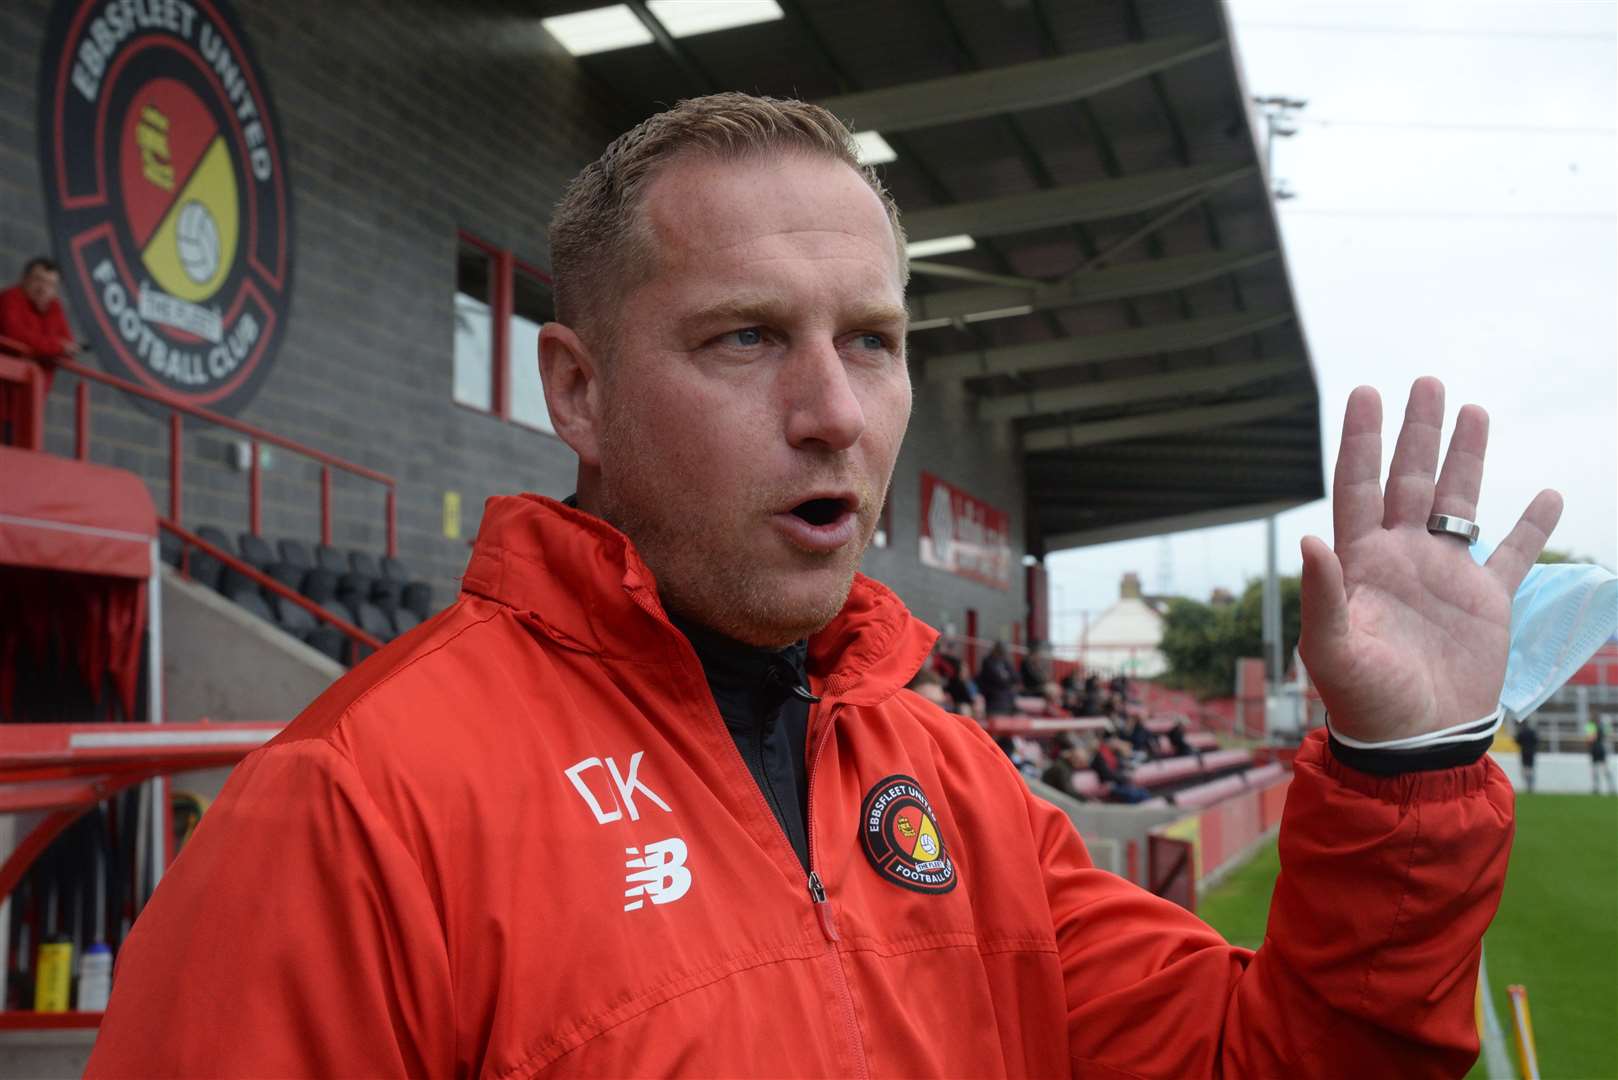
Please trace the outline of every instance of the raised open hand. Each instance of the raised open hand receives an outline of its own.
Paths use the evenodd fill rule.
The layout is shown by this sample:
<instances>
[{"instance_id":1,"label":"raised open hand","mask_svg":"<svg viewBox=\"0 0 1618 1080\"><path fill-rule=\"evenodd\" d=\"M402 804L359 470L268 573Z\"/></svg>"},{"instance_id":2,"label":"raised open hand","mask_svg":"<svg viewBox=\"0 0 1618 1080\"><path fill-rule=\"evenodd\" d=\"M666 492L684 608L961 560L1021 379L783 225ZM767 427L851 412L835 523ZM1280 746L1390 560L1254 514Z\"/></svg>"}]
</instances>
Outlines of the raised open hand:
<instances>
[{"instance_id":1,"label":"raised open hand","mask_svg":"<svg viewBox=\"0 0 1618 1080\"><path fill-rule=\"evenodd\" d=\"M1442 471L1436 479L1444 414L1444 387L1436 378L1424 377L1413 385L1384 493L1380 484L1382 404L1374 388L1360 386L1349 397L1333 486L1335 550L1314 536L1304 538L1300 654L1330 714L1333 728L1353 738L1374 741L1404 737L1482 718L1496 709L1507 663L1512 597L1561 516L1562 497L1552 489L1540 492L1483 567L1474 562L1462 537L1427 532L1426 521L1434 512L1475 520L1488 434L1488 415L1475 404L1461 408Z\"/></svg>"}]
</instances>

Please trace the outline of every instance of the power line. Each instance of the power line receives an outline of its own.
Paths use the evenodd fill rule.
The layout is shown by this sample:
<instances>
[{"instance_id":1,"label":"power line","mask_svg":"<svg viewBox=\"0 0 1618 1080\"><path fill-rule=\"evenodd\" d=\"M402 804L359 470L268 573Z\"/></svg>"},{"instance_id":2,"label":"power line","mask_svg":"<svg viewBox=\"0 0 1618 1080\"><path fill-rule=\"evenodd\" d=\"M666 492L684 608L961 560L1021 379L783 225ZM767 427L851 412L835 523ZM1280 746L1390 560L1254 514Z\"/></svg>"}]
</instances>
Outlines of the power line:
<instances>
[{"instance_id":1,"label":"power line","mask_svg":"<svg viewBox=\"0 0 1618 1080\"><path fill-rule=\"evenodd\" d=\"M1305 123L1328 127L1350 127L1384 129L1405 129L1435 131L1446 131L1588 136L1618 134L1618 128L1591 126L1565 126L1452 122L1352 120L1340 120L1328 118L1308 117L1300 118Z\"/></svg>"},{"instance_id":2,"label":"power line","mask_svg":"<svg viewBox=\"0 0 1618 1080\"><path fill-rule=\"evenodd\" d=\"M1327 217L1378 217L1401 218L1478 219L1552 219L1573 220L1614 219L1618 214L1612 211L1484 211L1429 209L1304 207L1293 204L1281 208L1283 216L1305 215Z\"/></svg>"},{"instance_id":3,"label":"power line","mask_svg":"<svg viewBox=\"0 0 1618 1080\"><path fill-rule=\"evenodd\" d=\"M1421 36L1558 40L1596 40L1614 42L1614 34L1599 32L1488 30L1474 30L1462 28L1409 27L1336 24L1305 24L1244 22L1237 19L1236 26L1237 31L1258 30L1289 32L1316 32L1408 36Z\"/></svg>"}]
</instances>

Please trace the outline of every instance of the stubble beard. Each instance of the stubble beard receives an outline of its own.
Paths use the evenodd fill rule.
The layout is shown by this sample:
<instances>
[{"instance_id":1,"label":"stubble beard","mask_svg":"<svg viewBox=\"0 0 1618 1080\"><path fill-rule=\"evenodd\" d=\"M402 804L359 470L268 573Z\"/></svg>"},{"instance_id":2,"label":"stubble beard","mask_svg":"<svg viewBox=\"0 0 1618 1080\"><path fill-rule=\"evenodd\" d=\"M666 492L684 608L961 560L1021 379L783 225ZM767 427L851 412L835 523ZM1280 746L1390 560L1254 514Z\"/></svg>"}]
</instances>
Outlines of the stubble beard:
<instances>
[{"instance_id":1,"label":"stubble beard","mask_svg":"<svg viewBox=\"0 0 1618 1080\"><path fill-rule=\"evenodd\" d=\"M804 573L836 573L832 583L812 596L787 595L780 586L783 572L773 552L770 566L740 538L751 532L745 508L732 519L713 518L714 507L685 508L679 490L656 490L655 449L647 446L619 410L612 410L602 429L600 505L602 518L628 536L655 578L664 608L735 640L758 647L780 648L816 633L832 621L845 604L861 557L875 530L875 510L868 483L844 482L860 496L859 538L839 550L825 554L794 550L791 557ZM780 505L765 492L758 498L756 516L764 516L762 507Z\"/></svg>"}]
</instances>

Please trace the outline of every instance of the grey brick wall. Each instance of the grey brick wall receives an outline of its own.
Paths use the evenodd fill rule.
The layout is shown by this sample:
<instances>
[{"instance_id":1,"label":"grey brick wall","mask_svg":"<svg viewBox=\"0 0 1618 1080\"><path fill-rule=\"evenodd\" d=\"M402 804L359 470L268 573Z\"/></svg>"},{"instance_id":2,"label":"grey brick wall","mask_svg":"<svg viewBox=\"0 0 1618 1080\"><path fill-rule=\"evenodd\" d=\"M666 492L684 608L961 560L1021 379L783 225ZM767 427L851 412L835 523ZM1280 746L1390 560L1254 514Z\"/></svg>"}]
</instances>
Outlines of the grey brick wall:
<instances>
[{"instance_id":1,"label":"grey brick wall","mask_svg":"<svg viewBox=\"0 0 1618 1080\"><path fill-rule=\"evenodd\" d=\"M892 534L888 548L868 551L863 570L895 590L917 616L941 631L952 624L957 632L965 633L967 609L978 611L978 634L984 637L1011 639L1011 624L1025 616L1024 581L1020 560L1025 550L1023 481L1015 435L1009 423L989 424L977 421L972 403L959 383L931 384L916 379L912 422L891 482ZM926 471L1009 514L1012 520L1013 572L1010 590L995 589L922 564L919 559L921 471Z\"/></svg>"},{"instance_id":2,"label":"grey brick wall","mask_svg":"<svg viewBox=\"0 0 1618 1080\"><path fill-rule=\"evenodd\" d=\"M292 316L273 371L241 419L398 478L399 555L448 602L467 558L467 542L442 536L442 499L446 489L461 492L464 535L473 535L486 496L522 489L560 496L572 490L574 457L559 440L452 404L450 394L456 231L463 228L540 266L548 265L545 222L562 186L627 122L621 106L543 34L529 6L519 0L462 5L428 0L235 0L277 108L294 197ZM963 625L966 608L977 608L983 634L1003 634L1023 610L1020 569L1010 591L989 589L919 565L916 526L920 470L925 468L1012 513L1020 558L1024 499L1010 430L978 425L960 391L918 386L916 414L894 481L894 546L868 555L867 569L893 586L928 622ZM9 278L28 256L50 249L37 162L34 94L48 0L17 0L0 37L0 278ZM97 386L92 396L93 458L145 474L161 507L168 499L166 427L111 391ZM219 432L189 431L185 440L184 522L219 525L233 534L247 527L246 475L225 465L230 448ZM318 539L318 467L277 449L264 476L265 535ZM385 543L380 489L338 474L334 482L335 543L381 551ZM71 378L63 377L49 405L49 446L58 453L71 452Z\"/></svg>"}]
</instances>

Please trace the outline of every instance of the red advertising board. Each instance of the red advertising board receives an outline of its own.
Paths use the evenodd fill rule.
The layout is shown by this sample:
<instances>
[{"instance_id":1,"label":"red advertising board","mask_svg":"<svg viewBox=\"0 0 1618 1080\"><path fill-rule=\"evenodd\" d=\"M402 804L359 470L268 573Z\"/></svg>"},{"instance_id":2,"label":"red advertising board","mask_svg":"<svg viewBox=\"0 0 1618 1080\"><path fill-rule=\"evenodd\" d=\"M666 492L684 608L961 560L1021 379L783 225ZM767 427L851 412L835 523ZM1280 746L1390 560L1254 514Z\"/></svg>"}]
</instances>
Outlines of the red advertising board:
<instances>
[{"instance_id":1,"label":"red advertising board","mask_svg":"<svg viewBox=\"0 0 1618 1080\"><path fill-rule=\"evenodd\" d=\"M921 476L920 555L922 563L1001 590L1011 589L1012 559L1009 515L924 471Z\"/></svg>"}]
</instances>

